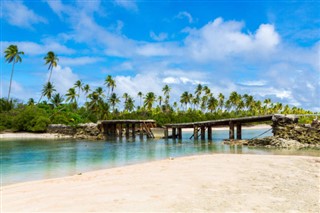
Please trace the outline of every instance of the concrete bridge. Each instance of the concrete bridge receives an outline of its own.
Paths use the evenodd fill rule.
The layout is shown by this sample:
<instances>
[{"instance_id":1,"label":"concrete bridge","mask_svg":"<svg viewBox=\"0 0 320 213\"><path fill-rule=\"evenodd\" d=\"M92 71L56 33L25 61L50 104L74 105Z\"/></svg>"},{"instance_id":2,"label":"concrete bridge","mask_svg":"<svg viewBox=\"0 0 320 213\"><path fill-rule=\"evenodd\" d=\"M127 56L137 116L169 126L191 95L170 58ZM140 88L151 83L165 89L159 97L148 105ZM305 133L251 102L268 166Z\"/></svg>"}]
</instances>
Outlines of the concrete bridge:
<instances>
[{"instance_id":1,"label":"concrete bridge","mask_svg":"<svg viewBox=\"0 0 320 213\"><path fill-rule=\"evenodd\" d=\"M207 129L207 138L212 141L212 127L219 126L229 126L229 139L235 139L235 126L236 128L236 139L241 139L242 137L242 125L255 122L259 122L272 121L273 115L264 115L262 116L256 116L236 118L213 120L198 122L184 123L166 124L165 127L164 134L165 138L169 138L169 134L168 133L170 127L172 130L172 138L174 139L176 138L181 139L182 137L182 129L185 128L193 128L194 130L194 135L193 133L194 138L198 138L199 133L202 140L204 140L206 135L205 133Z\"/></svg>"}]
</instances>

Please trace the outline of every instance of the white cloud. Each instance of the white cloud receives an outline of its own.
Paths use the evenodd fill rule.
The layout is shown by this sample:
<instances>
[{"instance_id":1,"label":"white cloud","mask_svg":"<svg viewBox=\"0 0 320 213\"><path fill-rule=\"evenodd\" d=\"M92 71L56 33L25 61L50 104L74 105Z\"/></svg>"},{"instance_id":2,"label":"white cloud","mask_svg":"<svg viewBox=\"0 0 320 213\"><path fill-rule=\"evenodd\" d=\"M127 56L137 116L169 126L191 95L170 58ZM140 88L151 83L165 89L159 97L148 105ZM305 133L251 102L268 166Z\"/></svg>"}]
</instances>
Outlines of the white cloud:
<instances>
[{"instance_id":1,"label":"white cloud","mask_svg":"<svg viewBox=\"0 0 320 213\"><path fill-rule=\"evenodd\" d=\"M168 34L166 33L162 33L164 32L157 34L159 35L155 34L152 30L150 33L150 36L153 40L158 41L163 41L167 39L168 38Z\"/></svg>"},{"instance_id":2,"label":"white cloud","mask_svg":"<svg viewBox=\"0 0 320 213\"><path fill-rule=\"evenodd\" d=\"M280 41L280 37L271 24L262 24L254 35L241 32L245 23L234 21L228 21L224 22L222 18L218 18L199 29L188 29L189 34L185 41L185 45L188 50L190 55L197 61L224 60L231 57L240 57L245 58L249 56L253 57L269 53L274 50Z\"/></svg>"},{"instance_id":3,"label":"white cloud","mask_svg":"<svg viewBox=\"0 0 320 213\"><path fill-rule=\"evenodd\" d=\"M47 21L45 18L38 15L33 11L25 6L22 2L18 1L3 1L1 4L1 18L6 20L9 24L20 27L25 28L33 29L33 25L35 24L42 23L47 23Z\"/></svg>"},{"instance_id":4,"label":"white cloud","mask_svg":"<svg viewBox=\"0 0 320 213\"><path fill-rule=\"evenodd\" d=\"M138 9L136 2L133 0L115 0L115 4L124 8L128 10L135 11L139 10Z\"/></svg>"},{"instance_id":5,"label":"white cloud","mask_svg":"<svg viewBox=\"0 0 320 213\"><path fill-rule=\"evenodd\" d=\"M59 63L64 66L80 66L84 65L91 64L103 61L105 59L98 57L92 57L86 56L84 57L71 58L63 57L59 57Z\"/></svg>"},{"instance_id":6,"label":"white cloud","mask_svg":"<svg viewBox=\"0 0 320 213\"><path fill-rule=\"evenodd\" d=\"M237 83L242 86L253 87L258 87L265 86L267 82L264 80L257 80L253 81L244 81Z\"/></svg>"},{"instance_id":7,"label":"white cloud","mask_svg":"<svg viewBox=\"0 0 320 213\"><path fill-rule=\"evenodd\" d=\"M51 78L54 85L58 93L65 94L69 88L73 87L75 82L78 80L79 80L79 76L75 73L73 73L72 69L69 67L62 67L58 65L58 66L53 69L52 76ZM49 76L49 71L47 74L47 79Z\"/></svg>"},{"instance_id":8,"label":"white cloud","mask_svg":"<svg viewBox=\"0 0 320 213\"><path fill-rule=\"evenodd\" d=\"M2 41L1 44L4 47L6 47L12 44L16 45L18 46L20 51L24 51L26 53L24 54L33 55L43 55L47 53L48 51L52 51L59 54L71 54L75 52L75 51L54 41L47 41L41 44L33 42L25 41Z\"/></svg>"},{"instance_id":9,"label":"white cloud","mask_svg":"<svg viewBox=\"0 0 320 213\"><path fill-rule=\"evenodd\" d=\"M144 56L150 57L157 56L163 56L170 55L170 50L163 45L157 44L144 44L146 45L141 45L141 46L137 48L137 54Z\"/></svg>"},{"instance_id":10,"label":"white cloud","mask_svg":"<svg viewBox=\"0 0 320 213\"><path fill-rule=\"evenodd\" d=\"M193 23L194 21L190 13L189 13L185 11L181 12L179 12L177 16L175 17L180 19L187 18L189 23Z\"/></svg>"}]
</instances>

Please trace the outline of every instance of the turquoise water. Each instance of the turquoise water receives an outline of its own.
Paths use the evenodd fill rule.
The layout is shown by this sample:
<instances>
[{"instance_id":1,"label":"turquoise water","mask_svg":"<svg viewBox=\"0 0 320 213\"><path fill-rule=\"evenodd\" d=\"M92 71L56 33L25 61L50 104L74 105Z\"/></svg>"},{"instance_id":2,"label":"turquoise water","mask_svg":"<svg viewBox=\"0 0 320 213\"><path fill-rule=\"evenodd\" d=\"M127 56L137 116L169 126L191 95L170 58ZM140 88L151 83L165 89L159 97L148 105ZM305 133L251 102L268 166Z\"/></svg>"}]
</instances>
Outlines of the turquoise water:
<instances>
[{"instance_id":1,"label":"turquoise water","mask_svg":"<svg viewBox=\"0 0 320 213\"><path fill-rule=\"evenodd\" d=\"M78 174L83 172L108 168L174 157L212 153L262 154L285 154L308 155L319 155L319 151L290 151L259 148L250 148L246 147L225 145L220 142L224 139L228 137L228 131L221 130L217 131L213 131L213 141L190 140L191 133L183 133L183 139L179 140L165 139L140 139L139 137L126 139L125 138L105 141L67 140L55 140L23 139L0 140L1 150L1 182L4 185L27 181L58 177ZM265 128L260 130L243 130L243 139L252 138L267 130ZM272 133L268 132L265 136Z\"/></svg>"}]
</instances>

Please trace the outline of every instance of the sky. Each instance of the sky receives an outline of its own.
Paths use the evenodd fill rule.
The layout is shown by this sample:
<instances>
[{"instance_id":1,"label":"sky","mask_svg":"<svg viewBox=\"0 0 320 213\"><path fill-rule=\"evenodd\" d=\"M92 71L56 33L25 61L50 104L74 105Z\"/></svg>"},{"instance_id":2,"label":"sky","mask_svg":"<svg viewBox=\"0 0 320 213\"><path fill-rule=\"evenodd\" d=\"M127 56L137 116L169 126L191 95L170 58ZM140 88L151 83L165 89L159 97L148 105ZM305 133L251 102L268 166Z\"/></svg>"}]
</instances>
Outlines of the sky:
<instances>
[{"instance_id":1,"label":"sky","mask_svg":"<svg viewBox=\"0 0 320 213\"><path fill-rule=\"evenodd\" d=\"M117 85L115 92L120 96L126 92L138 101L137 92L154 92L158 95L163 95L162 89L167 83L171 88L171 101L179 101L179 97L184 91L193 92L197 84L207 85L215 96L222 92L227 98L232 91L252 95L258 100L269 98L273 101L319 112L320 106L320 1L304 1L214 0L171 1L151 0L132 1L116 0L82 0L76 1L46 0L10 1L2 0L0 17L1 23L1 84L0 97L7 97L12 64L5 63L3 51L11 44L18 45L19 50L24 52L21 63L15 65L11 96L25 102L31 97L37 100L41 95L41 90L49 75L48 67L43 60L48 51L53 51L59 58L58 66L53 70L52 80L58 92L64 94L78 79L90 85L92 89L102 86L107 75L113 76Z\"/></svg>"}]
</instances>

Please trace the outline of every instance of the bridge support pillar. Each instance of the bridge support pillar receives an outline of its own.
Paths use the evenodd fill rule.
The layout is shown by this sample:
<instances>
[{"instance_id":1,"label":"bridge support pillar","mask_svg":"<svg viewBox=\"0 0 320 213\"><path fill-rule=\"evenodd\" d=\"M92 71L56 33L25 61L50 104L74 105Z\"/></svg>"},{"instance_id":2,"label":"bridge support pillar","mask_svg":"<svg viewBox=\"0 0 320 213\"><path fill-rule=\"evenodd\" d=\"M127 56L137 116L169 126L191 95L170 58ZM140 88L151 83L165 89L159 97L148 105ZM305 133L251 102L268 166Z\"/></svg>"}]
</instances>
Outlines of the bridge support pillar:
<instances>
[{"instance_id":1,"label":"bridge support pillar","mask_svg":"<svg viewBox=\"0 0 320 213\"><path fill-rule=\"evenodd\" d=\"M135 137L135 123L133 123L132 126L132 137Z\"/></svg>"},{"instance_id":2,"label":"bridge support pillar","mask_svg":"<svg viewBox=\"0 0 320 213\"><path fill-rule=\"evenodd\" d=\"M234 139L234 124L231 120L229 123L229 139L232 140Z\"/></svg>"},{"instance_id":3,"label":"bridge support pillar","mask_svg":"<svg viewBox=\"0 0 320 213\"><path fill-rule=\"evenodd\" d=\"M129 123L127 123L126 126L126 134L125 132L126 137L129 137Z\"/></svg>"},{"instance_id":4,"label":"bridge support pillar","mask_svg":"<svg viewBox=\"0 0 320 213\"><path fill-rule=\"evenodd\" d=\"M168 139L168 130L167 126L164 130L164 138L167 139Z\"/></svg>"},{"instance_id":5,"label":"bridge support pillar","mask_svg":"<svg viewBox=\"0 0 320 213\"><path fill-rule=\"evenodd\" d=\"M139 128L139 132L140 138L143 138L143 128L141 123L140 122Z\"/></svg>"},{"instance_id":6,"label":"bridge support pillar","mask_svg":"<svg viewBox=\"0 0 320 213\"><path fill-rule=\"evenodd\" d=\"M208 126L208 134L207 132L208 136L208 140L212 140L212 127L210 126Z\"/></svg>"},{"instance_id":7,"label":"bridge support pillar","mask_svg":"<svg viewBox=\"0 0 320 213\"><path fill-rule=\"evenodd\" d=\"M182 128L177 128L178 132L177 130L178 134L177 132L178 136L177 134L178 138L178 139L182 139Z\"/></svg>"},{"instance_id":8,"label":"bridge support pillar","mask_svg":"<svg viewBox=\"0 0 320 213\"><path fill-rule=\"evenodd\" d=\"M172 138L175 139L176 139L176 128L172 128Z\"/></svg>"},{"instance_id":9,"label":"bridge support pillar","mask_svg":"<svg viewBox=\"0 0 320 213\"><path fill-rule=\"evenodd\" d=\"M201 136L201 140L205 140L205 126L201 126L200 128L201 134L200 132Z\"/></svg>"},{"instance_id":10,"label":"bridge support pillar","mask_svg":"<svg viewBox=\"0 0 320 213\"><path fill-rule=\"evenodd\" d=\"M119 137L122 137L122 124L120 124L118 129L119 133Z\"/></svg>"},{"instance_id":11,"label":"bridge support pillar","mask_svg":"<svg viewBox=\"0 0 320 213\"><path fill-rule=\"evenodd\" d=\"M237 134L237 140L241 140L242 138L242 127L240 121L239 124L238 122L236 126Z\"/></svg>"},{"instance_id":12,"label":"bridge support pillar","mask_svg":"<svg viewBox=\"0 0 320 213\"><path fill-rule=\"evenodd\" d=\"M198 128L196 125L194 128L194 139L198 139Z\"/></svg>"}]
</instances>

